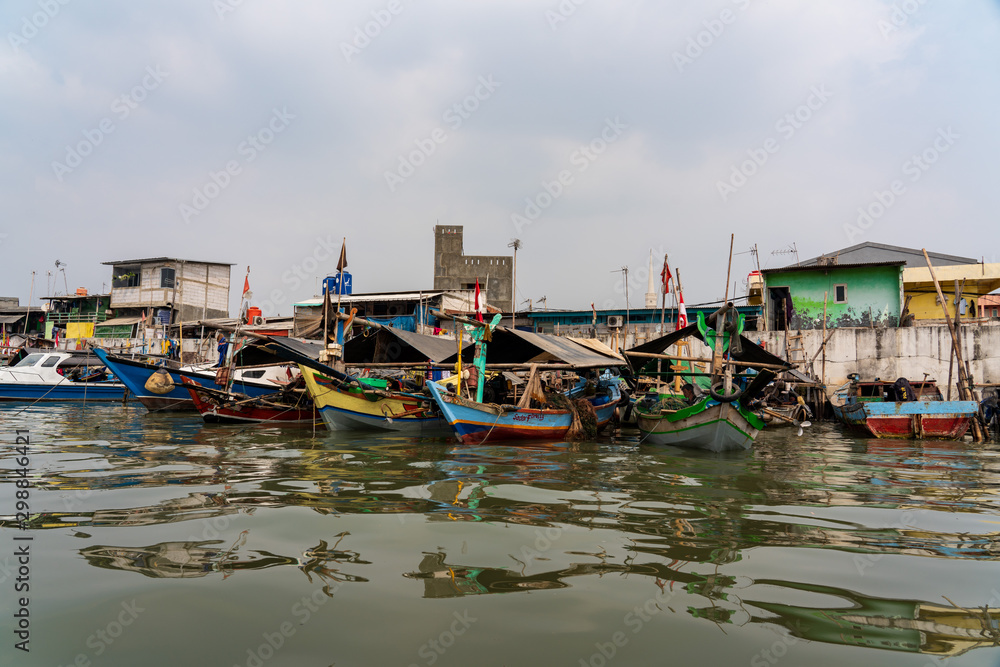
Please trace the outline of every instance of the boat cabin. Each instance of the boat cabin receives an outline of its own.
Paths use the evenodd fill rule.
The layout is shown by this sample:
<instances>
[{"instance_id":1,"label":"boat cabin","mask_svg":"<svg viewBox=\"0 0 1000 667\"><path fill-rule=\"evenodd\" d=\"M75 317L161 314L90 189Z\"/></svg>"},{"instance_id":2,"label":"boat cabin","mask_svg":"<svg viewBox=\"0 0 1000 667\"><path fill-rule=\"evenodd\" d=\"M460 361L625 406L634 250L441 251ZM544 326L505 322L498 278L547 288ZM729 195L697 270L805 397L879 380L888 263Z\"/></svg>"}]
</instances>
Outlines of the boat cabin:
<instances>
[{"instance_id":1,"label":"boat cabin","mask_svg":"<svg viewBox=\"0 0 1000 667\"><path fill-rule=\"evenodd\" d=\"M867 382L856 382L852 384L851 389L847 395L852 396L859 402L897 402L897 398L895 386L895 381L884 381L878 380ZM916 401L940 401L944 399L934 380L909 381L914 393Z\"/></svg>"}]
</instances>

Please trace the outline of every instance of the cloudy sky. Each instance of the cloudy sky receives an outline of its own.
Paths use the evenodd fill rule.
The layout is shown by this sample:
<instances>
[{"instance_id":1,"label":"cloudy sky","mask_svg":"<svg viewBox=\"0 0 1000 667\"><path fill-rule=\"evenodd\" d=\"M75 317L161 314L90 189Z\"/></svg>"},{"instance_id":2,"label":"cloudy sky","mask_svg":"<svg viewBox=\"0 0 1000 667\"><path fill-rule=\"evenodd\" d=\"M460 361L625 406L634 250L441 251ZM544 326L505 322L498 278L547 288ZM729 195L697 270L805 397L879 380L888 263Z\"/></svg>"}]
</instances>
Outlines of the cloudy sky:
<instances>
[{"instance_id":1,"label":"cloudy sky","mask_svg":"<svg viewBox=\"0 0 1000 667\"><path fill-rule=\"evenodd\" d=\"M35 270L35 297L65 289L53 263L64 261L68 287L109 288L111 260L159 256L232 262L234 285L251 265L251 287L267 314L290 314L290 304L315 293L320 275L333 272L341 238L345 236L356 292L431 288L434 224L464 225L466 254L507 254L510 240L518 237L518 301L546 296L549 307L625 306L620 267L630 267L629 303L641 306L650 251L681 269L687 303L722 298L730 233L736 234L733 277L738 283L753 266L747 250L756 244L762 266L781 266L795 257L777 252L794 246L803 259L868 240L998 261L997 240L1000 79L1000 4L995 0L699 0L477 0L368 0L349 3L314 0L175 0L140 4L123 0L5 0L0 6L5 43L0 46L0 294L27 298Z\"/></svg>"}]
</instances>

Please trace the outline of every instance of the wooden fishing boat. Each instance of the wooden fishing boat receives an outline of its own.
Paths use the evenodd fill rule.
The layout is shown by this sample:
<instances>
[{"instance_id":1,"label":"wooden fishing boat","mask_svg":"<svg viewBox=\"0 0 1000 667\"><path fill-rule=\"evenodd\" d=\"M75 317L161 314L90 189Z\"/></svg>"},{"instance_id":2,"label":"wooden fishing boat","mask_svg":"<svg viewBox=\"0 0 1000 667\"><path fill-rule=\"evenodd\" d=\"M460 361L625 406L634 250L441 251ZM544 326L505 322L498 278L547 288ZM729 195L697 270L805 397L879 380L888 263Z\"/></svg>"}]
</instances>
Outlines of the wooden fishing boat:
<instances>
[{"instance_id":1,"label":"wooden fishing boat","mask_svg":"<svg viewBox=\"0 0 1000 667\"><path fill-rule=\"evenodd\" d=\"M115 380L103 363L95 356L85 353L73 353L65 351L27 350L21 353L25 355L11 366L0 368L0 401L122 401L127 390L125 385Z\"/></svg>"},{"instance_id":2,"label":"wooden fishing boat","mask_svg":"<svg viewBox=\"0 0 1000 667\"><path fill-rule=\"evenodd\" d=\"M583 404L594 405L586 399L574 399L578 402L574 406L571 399L564 397L562 403L567 407L555 408L533 408L520 405L501 405L477 402L449 393L438 383L428 382L427 386L447 422L461 443L472 444L502 440L547 440L558 441L566 439ZM617 406L617 400L606 400L592 408L596 417L596 430L602 429L611 419ZM531 396L531 379L524 395Z\"/></svg>"},{"instance_id":3,"label":"wooden fishing boat","mask_svg":"<svg viewBox=\"0 0 1000 667\"><path fill-rule=\"evenodd\" d=\"M908 400L897 400L897 388L902 385L903 379L892 382L880 381L861 382L854 375L850 381L836 390L831 400L835 417L849 427L870 436L881 438L935 438L955 440L963 437L979 407L975 401L945 401L934 380L913 381L906 384L913 389Z\"/></svg>"},{"instance_id":4,"label":"wooden fishing boat","mask_svg":"<svg viewBox=\"0 0 1000 667\"><path fill-rule=\"evenodd\" d=\"M718 452L750 448L760 429L764 428L764 422L755 414L737 402L721 403L709 397L705 397L693 405L682 407L661 407L665 401L659 401L653 406L647 407L640 401L636 406L637 425L642 435L641 443L657 445L667 445Z\"/></svg>"},{"instance_id":5,"label":"wooden fishing boat","mask_svg":"<svg viewBox=\"0 0 1000 667\"><path fill-rule=\"evenodd\" d=\"M706 318L700 312L696 323L625 352L635 374L667 378L675 383L675 387L654 392L631 406L643 444L668 445L716 452L749 449L765 423L748 407L778 372L793 367L742 336L744 319L730 303ZM662 354L666 349L688 338L701 341L712 351L712 358L703 361L710 366L709 372L699 372L692 367L690 359L678 361L678 357ZM667 371L656 371L653 362L669 362ZM675 388L681 381L685 386L684 394Z\"/></svg>"},{"instance_id":6,"label":"wooden fishing boat","mask_svg":"<svg viewBox=\"0 0 1000 667\"><path fill-rule=\"evenodd\" d=\"M203 386L222 391L227 388L216 382L219 368L206 366L169 367L155 363L133 359L110 353L98 347L92 351L128 388L150 412L175 411L196 411L194 403L182 380L183 376ZM230 390L248 396L261 396L275 392L280 386L268 378L281 379L287 378L288 366L275 365L270 369L261 368L247 369L236 368Z\"/></svg>"},{"instance_id":7,"label":"wooden fishing boat","mask_svg":"<svg viewBox=\"0 0 1000 667\"><path fill-rule=\"evenodd\" d=\"M256 397L234 394L206 387L183 375L181 379L188 392L195 407L206 423L265 423L282 425L291 424L313 424L317 417L313 404L304 390L296 392L293 385L282 391Z\"/></svg>"},{"instance_id":8,"label":"wooden fishing boat","mask_svg":"<svg viewBox=\"0 0 1000 667\"><path fill-rule=\"evenodd\" d=\"M300 368L312 401L329 430L360 430L397 432L403 434L434 436L447 435L450 431L429 396L403 391L400 385L379 387L371 380L337 373L331 368L325 373L301 364Z\"/></svg>"}]
</instances>

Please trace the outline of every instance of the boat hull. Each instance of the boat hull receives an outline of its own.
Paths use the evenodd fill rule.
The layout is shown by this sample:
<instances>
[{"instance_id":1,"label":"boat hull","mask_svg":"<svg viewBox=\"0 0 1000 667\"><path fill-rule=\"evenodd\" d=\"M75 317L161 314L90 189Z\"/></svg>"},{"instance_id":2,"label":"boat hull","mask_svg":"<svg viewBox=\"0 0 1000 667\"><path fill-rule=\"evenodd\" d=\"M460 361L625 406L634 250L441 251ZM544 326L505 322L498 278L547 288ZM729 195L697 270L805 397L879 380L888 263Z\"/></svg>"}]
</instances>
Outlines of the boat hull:
<instances>
[{"instance_id":1,"label":"boat hull","mask_svg":"<svg viewBox=\"0 0 1000 667\"><path fill-rule=\"evenodd\" d=\"M522 409L503 411L497 406L477 404L444 394L436 383L427 383L447 422L458 440L464 444L478 444L486 441L513 440L531 441L564 439L572 424L573 414L567 410ZM602 428L612 419L617 403L610 402L595 408L598 429Z\"/></svg>"},{"instance_id":2,"label":"boat hull","mask_svg":"<svg viewBox=\"0 0 1000 667\"><path fill-rule=\"evenodd\" d=\"M844 424L864 434L879 438L914 438L961 439L968 429L972 418L978 410L978 405L973 401L921 401L899 402L868 402L852 400L841 406L834 406L834 416Z\"/></svg>"},{"instance_id":3,"label":"boat hull","mask_svg":"<svg viewBox=\"0 0 1000 667\"><path fill-rule=\"evenodd\" d=\"M199 391L199 385L184 377L184 383L198 412L206 423L257 424L269 423L278 425L297 424L312 424L316 417L311 404L306 407L270 405L263 401L267 400L244 402L240 400L218 400Z\"/></svg>"},{"instance_id":4,"label":"boat hull","mask_svg":"<svg viewBox=\"0 0 1000 667\"><path fill-rule=\"evenodd\" d=\"M759 426L753 423L732 403L718 403L697 411L692 409L681 410L672 415L648 413L637 409L637 425L642 435L640 442L655 445L667 445L718 452L750 449L759 431Z\"/></svg>"},{"instance_id":5,"label":"boat hull","mask_svg":"<svg viewBox=\"0 0 1000 667\"><path fill-rule=\"evenodd\" d=\"M72 401L124 401L126 386L118 383L97 383L87 384L85 388L81 383L72 383L68 382L60 384L34 384L20 383L0 384L0 401L14 402L19 401L57 402Z\"/></svg>"},{"instance_id":6,"label":"boat hull","mask_svg":"<svg viewBox=\"0 0 1000 667\"><path fill-rule=\"evenodd\" d=\"M389 432L425 436L444 436L450 433L449 427L434 409L430 399L404 394L384 396L340 389L316 371L304 366L300 366L309 393L328 430Z\"/></svg>"},{"instance_id":7,"label":"boat hull","mask_svg":"<svg viewBox=\"0 0 1000 667\"><path fill-rule=\"evenodd\" d=\"M149 412L197 411L188 389L184 386L182 378L188 378L201 385L212 389L223 390L221 386L216 383L213 374L204 375L188 371L166 369L175 387L170 392L163 394L152 393L146 387L146 381L162 367L151 364L122 358L110 355L104 350L98 348L93 351L109 369L121 380ZM275 393L277 387L272 384L254 383L236 380L231 387L232 392L254 397Z\"/></svg>"}]
</instances>

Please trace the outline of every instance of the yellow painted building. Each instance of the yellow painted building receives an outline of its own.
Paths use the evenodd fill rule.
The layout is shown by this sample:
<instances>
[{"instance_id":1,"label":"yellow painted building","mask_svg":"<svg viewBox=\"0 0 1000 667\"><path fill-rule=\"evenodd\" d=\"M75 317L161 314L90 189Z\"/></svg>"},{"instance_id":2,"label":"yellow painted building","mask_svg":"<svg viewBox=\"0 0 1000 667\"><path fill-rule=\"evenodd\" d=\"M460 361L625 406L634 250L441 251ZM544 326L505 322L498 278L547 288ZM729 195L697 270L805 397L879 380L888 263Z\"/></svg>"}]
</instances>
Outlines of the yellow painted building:
<instances>
[{"instance_id":1,"label":"yellow painted building","mask_svg":"<svg viewBox=\"0 0 1000 667\"><path fill-rule=\"evenodd\" d=\"M978 316L979 298L1000 288L1000 262L989 264L967 264L935 267L934 271L948 306L949 315L954 319L957 306L962 312L962 318L974 318ZM915 321L944 319L944 315L929 269L925 267L904 268L903 275L904 297L904 311L910 313ZM961 290L962 303L956 304L955 294Z\"/></svg>"}]
</instances>

